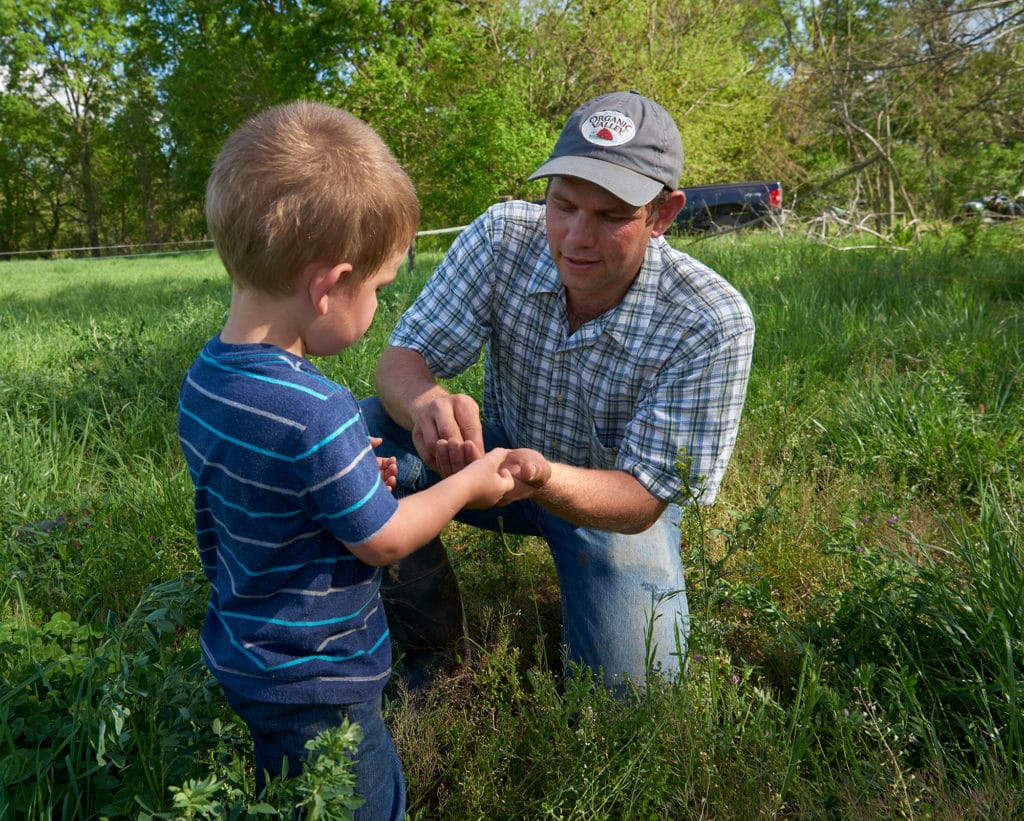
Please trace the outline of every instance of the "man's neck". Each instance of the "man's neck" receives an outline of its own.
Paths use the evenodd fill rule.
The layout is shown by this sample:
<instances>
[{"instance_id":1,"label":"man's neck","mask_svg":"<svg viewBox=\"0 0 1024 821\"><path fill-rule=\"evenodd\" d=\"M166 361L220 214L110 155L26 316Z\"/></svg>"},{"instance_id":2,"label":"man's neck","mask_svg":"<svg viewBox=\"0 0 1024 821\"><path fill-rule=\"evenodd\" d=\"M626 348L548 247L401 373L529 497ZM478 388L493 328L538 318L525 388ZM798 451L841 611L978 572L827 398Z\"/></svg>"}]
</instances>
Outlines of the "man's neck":
<instances>
[{"instance_id":1,"label":"man's neck","mask_svg":"<svg viewBox=\"0 0 1024 821\"><path fill-rule=\"evenodd\" d=\"M566 290L566 307L570 336L574 333L583 325L614 309L621 303L630 288L626 288L623 292L610 295L605 294L588 297L584 297Z\"/></svg>"}]
</instances>

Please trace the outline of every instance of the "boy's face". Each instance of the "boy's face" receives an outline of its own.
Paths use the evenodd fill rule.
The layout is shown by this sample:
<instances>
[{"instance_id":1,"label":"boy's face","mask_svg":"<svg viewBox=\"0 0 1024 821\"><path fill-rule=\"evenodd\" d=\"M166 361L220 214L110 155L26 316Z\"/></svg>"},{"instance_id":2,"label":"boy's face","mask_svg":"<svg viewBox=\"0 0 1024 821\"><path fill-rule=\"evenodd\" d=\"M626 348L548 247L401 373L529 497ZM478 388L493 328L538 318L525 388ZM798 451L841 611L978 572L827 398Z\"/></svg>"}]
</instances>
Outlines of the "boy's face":
<instances>
[{"instance_id":1,"label":"boy's face","mask_svg":"<svg viewBox=\"0 0 1024 821\"><path fill-rule=\"evenodd\" d=\"M352 272L345 276L335 287L336 292L332 301L332 320L334 341L340 350L353 344L364 335L371 323L378 307L377 293L396 278L398 269L405 257L405 252L399 252L370 276L360 279Z\"/></svg>"}]
</instances>

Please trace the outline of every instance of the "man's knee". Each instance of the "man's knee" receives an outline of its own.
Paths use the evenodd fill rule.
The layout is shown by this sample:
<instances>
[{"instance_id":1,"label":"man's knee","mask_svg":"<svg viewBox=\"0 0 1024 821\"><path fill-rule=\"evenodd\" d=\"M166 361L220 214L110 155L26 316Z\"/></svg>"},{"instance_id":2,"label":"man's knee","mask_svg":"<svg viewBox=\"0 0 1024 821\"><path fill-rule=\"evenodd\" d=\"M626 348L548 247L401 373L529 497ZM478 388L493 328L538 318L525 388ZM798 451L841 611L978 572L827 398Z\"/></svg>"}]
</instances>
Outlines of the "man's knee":
<instances>
[{"instance_id":1,"label":"man's knee","mask_svg":"<svg viewBox=\"0 0 1024 821\"><path fill-rule=\"evenodd\" d=\"M359 400L360 409L367 427L372 435L387 438L384 433L393 433L395 428L401 428L390 416L377 396L372 395Z\"/></svg>"}]
</instances>

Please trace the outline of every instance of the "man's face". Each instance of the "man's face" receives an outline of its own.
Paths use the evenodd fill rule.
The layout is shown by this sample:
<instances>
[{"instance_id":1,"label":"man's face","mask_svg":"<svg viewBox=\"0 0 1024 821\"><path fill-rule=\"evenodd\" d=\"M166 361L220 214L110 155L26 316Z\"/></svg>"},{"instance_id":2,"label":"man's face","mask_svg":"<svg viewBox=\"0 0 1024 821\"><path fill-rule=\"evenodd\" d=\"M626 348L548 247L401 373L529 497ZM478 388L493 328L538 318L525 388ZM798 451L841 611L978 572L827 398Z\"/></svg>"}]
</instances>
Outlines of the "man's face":
<instances>
[{"instance_id":1,"label":"man's face","mask_svg":"<svg viewBox=\"0 0 1024 821\"><path fill-rule=\"evenodd\" d=\"M562 281L571 297L591 303L606 302L617 304L629 289L643 261L649 238L663 231L657 219L654 224L648 223L648 208L631 206L600 187L580 179L569 177L553 177L548 187L546 203L546 218L550 251Z\"/></svg>"}]
</instances>

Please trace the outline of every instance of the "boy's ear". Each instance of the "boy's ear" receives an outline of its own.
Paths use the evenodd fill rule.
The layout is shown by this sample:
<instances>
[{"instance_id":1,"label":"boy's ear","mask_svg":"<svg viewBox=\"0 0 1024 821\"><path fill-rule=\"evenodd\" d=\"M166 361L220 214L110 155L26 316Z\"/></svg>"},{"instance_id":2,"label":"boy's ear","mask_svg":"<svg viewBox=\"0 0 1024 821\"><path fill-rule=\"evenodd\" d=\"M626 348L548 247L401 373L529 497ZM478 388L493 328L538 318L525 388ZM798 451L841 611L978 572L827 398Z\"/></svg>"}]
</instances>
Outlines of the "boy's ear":
<instances>
[{"instance_id":1,"label":"boy's ear","mask_svg":"<svg viewBox=\"0 0 1024 821\"><path fill-rule=\"evenodd\" d=\"M338 263L332 266L324 263L316 263L310 266L307 281L308 293L311 303L318 314L322 316L327 312L330 292L342 279L346 275L352 271L352 265L348 263Z\"/></svg>"}]
</instances>

